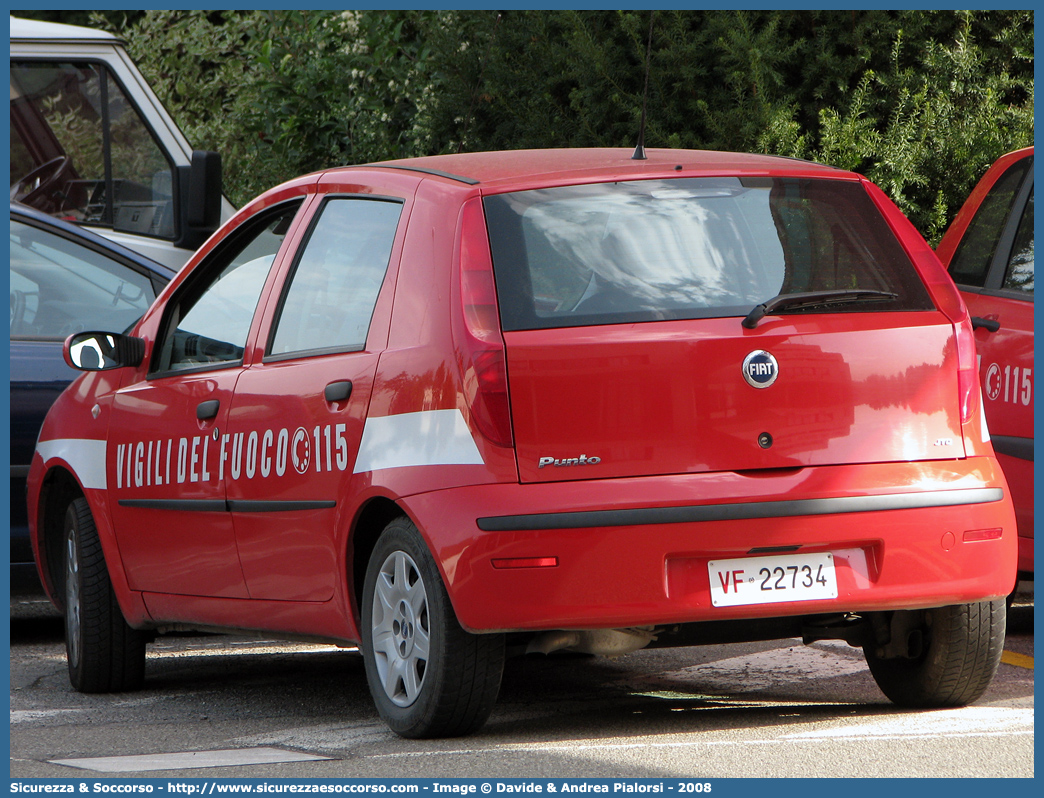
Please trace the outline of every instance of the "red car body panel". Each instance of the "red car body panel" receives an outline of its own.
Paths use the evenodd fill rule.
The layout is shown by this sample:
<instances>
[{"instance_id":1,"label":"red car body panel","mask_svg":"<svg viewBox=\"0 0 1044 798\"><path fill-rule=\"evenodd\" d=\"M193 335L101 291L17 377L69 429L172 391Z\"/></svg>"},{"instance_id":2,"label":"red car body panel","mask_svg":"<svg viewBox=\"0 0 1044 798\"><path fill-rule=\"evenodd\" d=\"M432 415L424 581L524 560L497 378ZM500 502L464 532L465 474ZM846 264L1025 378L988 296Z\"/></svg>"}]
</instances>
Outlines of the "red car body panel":
<instances>
[{"instance_id":1,"label":"red car body panel","mask_svg":"<svg viewBox=\"0 0 1044 798\"><path fill-rule=\"evenodd\" d=\"M851 314L824 333L822 319L814 315L766 319L754 330L743 330L734 318L516 332L506 334L511 381L513 417L520 472L523 482L717 471L735 471L919 459L964 455L956 392L956 353L952 329L939 328L937 314ZM760 391L735 378L735 364L753 349L771 350L790 378L768 408ZM540 466L541 455L573 459L581 454L600 457L599 468ZM907 356L898 370L886 354L901 347ZM769 431L775 440L769 449L758 445L759 434ZM935 443L942 438L953 441L949 453ZM598 450L584 450L597 440Z\"/></svg>"},{"instance_id":2,"label":"red car body panel","mask_svg":"<svg viewBox=\"0 0 1044 798\"><path fill-rule=\"evenodd\" d=\"M976 340L980 356L983 399L990 435L1032 440L1034 436L1033 363L1034 312L1032 302L1004 297L987 297L969 292L965 297L971 315L999 321L1003 319L1001 329L991 334L984 330L977 331ZM997 451L996 455L1004 471L1015 508L1019 534L1019 571L1025 573L1034 572L1034 461Z\"/></svg>"},{"instance_id":3,"label":"red car body panel","mask_svg":"<svg viewBox=\"0 0 1044 798\"><path fill-rule=\"evenodd\" d=\"M167 523L158 523L157 512L124 503L171 496L173 486L177 486L179 500L225 502L225 485L213 471L212 430L225 428L238 373L224 371L178 379L135 382L115 392L110 412L108 484L114 485L121 500L112 505L112 520L131 589L246 598L248 594L239 561L232 519L224 512L197 513L192 523L171 528ZM202 401L219 401L222 409L216 417L205 422L196 419L196 408Z\"/></svg>"},{"instance_id":4,"label":"red car body panel","mask_svg":"<svg viewBox=\"0 0 1044 798\"><path fill-rule=\"evenodd\" d=\"M960 343L968 313L933 253L883 194L856 176L825 167L758 156L649 150L649 161L632 162L619 150L459 155L350 168L300 178L261 196L214 235L167 288L133 332L147 344L141 367L84 375L65 393L45 423L28 482L32 537L45 587L59 605L45 539L48 489L59 468L78 480L92 507L121 608L130 625L258 629L342 641L359 640L355 551L370 535L368 519L393 506L413 519L434 555L457 616L472 631L591 628L934 606L1004 596L1014 581L1016 542L1010 499L980 419L978 392L957 392L967 356ZM499 333L481 327L480 291L464 271L489 271L489 247L473 235L482 196L580 182L739 175L819 177L863 185L919 271L937 310L836 315L824 331L820 314L770 316L751 331L734 318ZM264 357L297 254L329 196L393 198L403 204L391 255L362 350L287 358ZM196 268L256 213L303 197L261 292L240 366L172 376L148 374L165 307ZM835 553L839 598L741 607L712 607L706 562L763 549ZM768 405L739 376L744 354L771 347L795 379ZM540 469L540 458L601 457L605 469ZM164 512L155 501L215 501L215 511ZM510 407L509 441L488 434ZM326 387L351 381L348 398L329 400ZM197 406L217 398L217 415L200 420ZM85 480L100 453L105 457L102 479ZM583 403L585 391L620 403ZM64 458L63 440L87 454ZM765 430L777 441L770 449L757 444ZM664 522L661 510L683 513ZM902 350L901 367L887 356Z\"/></svg>"},{"instance_id":5,"label":"red car body panel","mask_svg":"<svg viewBox=\"0 0 1044 798\"><path fill-rule=\"evenodd\" d=\"M1034 429L1033 373L1034 369L1034 315L1032 295L990 286L984 288L963 286L958 275L958 285L970 315L1000 325L995 331L981 325L975 332L983 401L990 434L997 438L1021 443L1019 456L1010 453L998 443L997 455L1009 485L1018 523L1019 547L1018 568L1020 573L1032 574L1034 570L1034 472L1032 456ZM1031 147L1005 154L992 165L970 194L938 246L937 253L944 266L950 268L970 226L992 190L1010 170L1033 156ZM1004 213L998 224L1012 223L1023 208L1021 204Z\"/></svg>"}]
</instances>

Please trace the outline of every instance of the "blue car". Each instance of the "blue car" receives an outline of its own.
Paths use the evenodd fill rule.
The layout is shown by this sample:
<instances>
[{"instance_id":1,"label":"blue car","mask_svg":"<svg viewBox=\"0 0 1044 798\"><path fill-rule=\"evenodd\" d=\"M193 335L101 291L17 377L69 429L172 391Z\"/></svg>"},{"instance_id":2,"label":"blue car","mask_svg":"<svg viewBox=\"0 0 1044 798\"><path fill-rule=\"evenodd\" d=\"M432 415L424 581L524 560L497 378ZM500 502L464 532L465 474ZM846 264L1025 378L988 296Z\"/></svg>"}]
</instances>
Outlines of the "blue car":
<instances>
[{"instance_id":1,"label":"blue car","mask_svg":"<svg viewBox=\"0 0 1044 798\"><path fill-rule=\"evenodd\" d=\"M12 593L38 592L40 588L29 540L24 486L41 424L53 401L78 374L63 361L62 345L67 335L84 330L124 331L140 317L176 272L166 267L92 233L22 205L10 203L10 306L11 564Z\"/></svg>"}]
</instances>

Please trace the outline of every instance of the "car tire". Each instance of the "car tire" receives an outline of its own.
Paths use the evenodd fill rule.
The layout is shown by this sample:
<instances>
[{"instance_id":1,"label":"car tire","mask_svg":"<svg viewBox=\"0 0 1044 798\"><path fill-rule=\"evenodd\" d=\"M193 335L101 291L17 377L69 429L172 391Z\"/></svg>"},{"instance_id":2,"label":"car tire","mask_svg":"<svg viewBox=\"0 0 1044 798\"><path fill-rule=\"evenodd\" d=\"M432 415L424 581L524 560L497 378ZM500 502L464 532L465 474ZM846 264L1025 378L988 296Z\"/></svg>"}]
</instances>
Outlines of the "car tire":
<instances>
[{"instance_id":1,"label":"car tire","mask_svg":"<svg viewBox=\"0 0 1044 798\"><path fill-rule=\"evenodd\" d=\"M412 521L399 517L386 526L368 562L361 604L361 636L367 682L379 713L393 731L406 738L426 738L463 736L480 728L489 717L499 691L505 656L505 643L503 634L476 635L466 632L457 621L434 559Z\"/></svg>"},{"instance_id":2,"label":"car tire","mask_svg":"<svg viewBox=\"0 0 1044 798\"><path fill-rule=\"evenodd\" d=\"M876 646L866 646L864 651L871 673L881 690L893 702L902 707L933 708L964 706L983 696L997 669L1003 649L1006 616L1005 599L943 607L923 611L924 622L919 629L924 638L920 654L914 658L900 657L883 658L877 655Z\"/></svg>"},{"instance_id":3,"label":"car tire","mask_svg":"<svg viewBox=\"0 0 1044 798\"><path fill-rule=\"evenodd\" d=\"M65 582L65 615L66 647L70 680L75 690L87 693L117 692L135 690L142 686L144 677L146 634L129 626L123 616L114 593L91 511L85 498L79 496L67 506L64 522Z\"/></svg>"}]
</instances>

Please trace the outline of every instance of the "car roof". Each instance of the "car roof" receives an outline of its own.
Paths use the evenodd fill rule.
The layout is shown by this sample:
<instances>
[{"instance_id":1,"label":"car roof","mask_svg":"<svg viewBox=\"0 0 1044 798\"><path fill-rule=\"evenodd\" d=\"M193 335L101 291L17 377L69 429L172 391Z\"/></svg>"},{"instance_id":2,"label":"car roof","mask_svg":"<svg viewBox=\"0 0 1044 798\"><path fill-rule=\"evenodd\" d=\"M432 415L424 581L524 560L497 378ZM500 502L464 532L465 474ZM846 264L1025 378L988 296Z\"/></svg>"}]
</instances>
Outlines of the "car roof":
<instances>
[{"instance_id":1,"label":"car roof","mask_svg":"<svg viewBox=\"0 0 1044 798\"><path fill-rule=\"evenodd\" d=\"M18 18L10 15L10 40L23 40L46 41L58 40L69 41L81 41L85 40L114 42L119 41L118 37L105 31L85 27Z\"/></svg>"},{"instance_id":2,"label":"car roof","mask_svg":"<svg viewBox=\"0 0 1044 798\"><path fill-rule=\"evenodd\" d=\"M63 237L78 240L86 246L96 249L102 249L107 253L122 259L132 261L142 267L158 274L169 280L176 274L174 270L147 257L99 235L91 231L54 217L20 203L10 202L10 214L12 219L16 218L33 226L46 228Z\"/></svg>"},{"instance_id":3,"label":"car roof","mask_svg":"<svg viewBox=\"0 0 1044 798\"><path fill-rule=\"evenodd\" d=\"M738 175L747 174L792 176L796 175L834 177L855 176L833 167L787 157L712 151L673 149L647 149L645 160L633 160L633 150L624 148L577 148L571 149L516 150L438 155L381 162L368 165L412 170L437 175L467 183L494 186L518 184L569 182L578 178L595 182L602 180L711 175Z\"/></svg>"}]
</instances>

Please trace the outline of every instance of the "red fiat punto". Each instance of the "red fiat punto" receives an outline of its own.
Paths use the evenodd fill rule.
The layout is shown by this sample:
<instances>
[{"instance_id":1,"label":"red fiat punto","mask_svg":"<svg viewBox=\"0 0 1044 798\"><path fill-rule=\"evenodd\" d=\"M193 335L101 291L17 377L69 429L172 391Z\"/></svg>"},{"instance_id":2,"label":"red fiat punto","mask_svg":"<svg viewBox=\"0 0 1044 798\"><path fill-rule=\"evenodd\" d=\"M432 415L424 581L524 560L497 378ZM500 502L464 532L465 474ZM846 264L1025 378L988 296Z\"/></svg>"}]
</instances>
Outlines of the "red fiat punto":
<instances>
[{"instance_id":1,"label":"red fiat punto","mask_svg":"<svg viewBox=\"0 0 1044 798\"><path fill-rule=\"evenodd\" d=\"M1003 155L980 180L938 246L937 253L957 284L968 307L975 333L986 416L993 444L1009 484L1017 518L1019 551L1018 570L1022 578L1032 579L1034 570L1034 497L1033 493L1034 407L1033 401L1034 309L1034 234L1033 147Z\"/></svg>"},{"instance_id":2,"label":"red fiat punto","mask_svg":"<svg viewBox=\"0 0 1044 798\"><path fill-rule=\"evenodd\" d=\"M67 360L84 371L47 417L28 478L32 537L43 582L66 618L71 683L86 692L140 687L149 635L168 628L237 629L360 645L376 707L392 729L405 736L454 736L478 729L492 712L506 652L569 650L615 654L656 646L783 638L838 639L863 648L875 679L889 699L906 706L959 706L982 696L1000 660L1007 596L1016 575L1016 523L1007 488L983 423L971 319L936 256L881 190L854 173L778 157L651 149L644 161L621 149L460 154L341 168L293 180L257 198L208 241L127 335L80 333L66 341Z\"/></svg>"}]
</instances>

